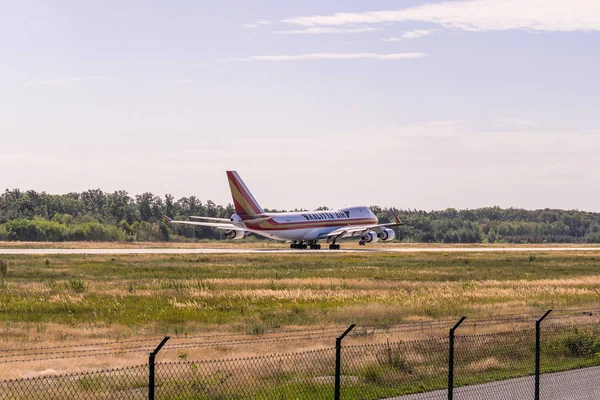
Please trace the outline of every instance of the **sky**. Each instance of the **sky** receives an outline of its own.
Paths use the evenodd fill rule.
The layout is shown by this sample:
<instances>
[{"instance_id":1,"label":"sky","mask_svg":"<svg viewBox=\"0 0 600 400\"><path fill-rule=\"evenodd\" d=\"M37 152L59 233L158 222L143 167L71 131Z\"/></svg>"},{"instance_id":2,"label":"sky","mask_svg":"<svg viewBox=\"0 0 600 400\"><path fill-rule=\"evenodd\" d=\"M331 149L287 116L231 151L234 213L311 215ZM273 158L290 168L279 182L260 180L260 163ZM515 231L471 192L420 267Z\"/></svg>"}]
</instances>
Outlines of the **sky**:
<instances>
[{"instance_id":1,"label":"sky","mask_svg":"<svg viewBox=\"0 0 600 400\"><path fill-rule=\"evenodd\" d=\"M123 189L133 194L149 191L159 195L190 196L223 204L231 203L225 170L237 170L263 207L281 209L349 206L360 204L416 209L474 208L487 206L600 210L600 0L591 0L317 1L75 1L1 1L0 26L0 190L15 188L62 193L98 188L107 191Z\"/></svg>"}]
</instances>

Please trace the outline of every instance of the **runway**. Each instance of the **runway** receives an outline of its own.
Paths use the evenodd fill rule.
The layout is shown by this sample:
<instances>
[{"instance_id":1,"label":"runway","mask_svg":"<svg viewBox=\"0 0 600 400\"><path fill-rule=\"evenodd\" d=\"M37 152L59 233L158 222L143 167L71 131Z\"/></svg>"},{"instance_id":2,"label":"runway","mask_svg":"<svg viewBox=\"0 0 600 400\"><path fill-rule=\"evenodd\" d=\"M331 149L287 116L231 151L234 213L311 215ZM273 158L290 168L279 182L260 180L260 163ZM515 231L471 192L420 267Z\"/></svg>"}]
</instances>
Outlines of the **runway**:
<instances>
[{"instance_id":1,"label":"runway","mask_svg":"<svg viewBox=\"0 0 600 400\"><path fill-rule=\"evenodd\" d=\"M152 254L172 254L176 255L195 254L304 254L341 253L429 253L466 253L497 252L501 253L508 252L554 252L577 251L600 251L600 247L410 247L368 248L363 249L319 250L302 250L282 249L238 248L234 249L196 248L181 249L169 248L149 248L137 249L133 248L113 249L37 249L33 248L21 249L6 249L0 248L0 255L99 255L108 255L112 254L121 255Z\"/></svg>"}]
</instances>

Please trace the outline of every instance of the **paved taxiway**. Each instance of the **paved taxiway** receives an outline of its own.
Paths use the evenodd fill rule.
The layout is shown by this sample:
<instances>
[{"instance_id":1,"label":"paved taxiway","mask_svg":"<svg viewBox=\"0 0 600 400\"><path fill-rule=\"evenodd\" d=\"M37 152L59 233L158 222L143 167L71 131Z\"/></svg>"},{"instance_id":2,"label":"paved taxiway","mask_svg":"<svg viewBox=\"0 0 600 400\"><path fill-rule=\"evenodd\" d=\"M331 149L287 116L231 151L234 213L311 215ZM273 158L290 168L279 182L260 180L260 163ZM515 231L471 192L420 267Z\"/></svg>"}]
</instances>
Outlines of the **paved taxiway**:
<instances>
[{"instance_id":1,"label":"paved taxiway","mask_svg":"<svg viewBox=\"0 0 600 400\"><path fill-rule=\"evenodd\" d=\"M540 396L542 400L596 400L600 398L600 388L597 377L600 371L600 367L591 367L575 370L543 374L541 375ZM480 399L493 400L515 400L530 399L534 397L534 376L529 376L501 381L469 386L454 388L454 397L463 400L476 400ZM446 389L437 391L396 397L387 400L444 400L448 398Z\"/></svg>"},{"instance_id":2,"label":"paved taxiway","mask_svg":"<svg viewBox=\"0 0 600 400\"><path fill-rule=\"evenodd\" d=\"M138 254L263 254L308 253L337 252L360 253L380 252L389 253L421 253L442 252L446 253L481 252L545 252L568 251L600 251L600 247L477 247L422 247L368 248L361 249L319 250L267 249L256 248L252 249L247 248L227 249L195 248L186 249L162 248L150 249L146 248L142 249L129 248L125 249L4 249L0 248L0 255L58 255L63 254L80 255L87 254L91 255L98 254L127 254L131 255Z\"/></svg>"}]
</instances>

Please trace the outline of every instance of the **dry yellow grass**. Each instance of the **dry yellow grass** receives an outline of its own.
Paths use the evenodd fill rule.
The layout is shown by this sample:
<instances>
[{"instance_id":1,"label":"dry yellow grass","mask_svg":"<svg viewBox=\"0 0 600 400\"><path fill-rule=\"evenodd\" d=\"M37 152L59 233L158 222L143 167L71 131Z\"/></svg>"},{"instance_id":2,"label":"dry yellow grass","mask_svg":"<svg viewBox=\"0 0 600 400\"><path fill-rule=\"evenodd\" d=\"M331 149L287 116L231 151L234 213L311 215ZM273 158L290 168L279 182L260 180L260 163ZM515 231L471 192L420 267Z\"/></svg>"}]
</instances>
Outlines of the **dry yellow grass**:
<instances>
[{"instance_id":1,"label":"dry yellow grass","mask_svg":"<svg viewBox=\"0 0 600 400\"><path fill-rule=\"evenodd\" d=\"M333 346L335 336L350 322L358 322L357 335L348 339L353 344L382 343L388 340L410 340L445 335L455 316L466 314L470 317L460 329L463 334L497 332L530 326L536 315L546 308L599 307L600 277L597 273L600 252L590 250L565 254L539 253L533 262L524 254L416 254L388 255L376 254L315 256L304 254L277 256L260 255L184 256L58 256L54 257L12 256L7 286L0 291L0 308L4 313L0 333L0 351L75 344L94 346L98 343L151 338L146 344L152 348L165 333L177 338L170 343L191 341L196 348L165 349L162 360L197 359L249 356L267 353L309 350ZM146 363L148 348L131 353L114 353L89 357L0 364L0 379ZM529 323L512 321L490 325L475 322L475 317L493 318L506 313L530 313ZM311 333L297 340L280 341L281 336L269 332L279 330L312 329ZM364 326L380 323L392 328L402 321L412 321L413 330L375 330ZM72 279L82 280L84 290L78 292L69 285ZM241 338L247 342L234 345L214 342ZM206 334L239 335L220 338L201 336ZM140 306L139 310L130 315L132 307ZM429 324L443 318L443 324ZM89 349L115 347L103 345Z\"/></svg>"}]
</instances>

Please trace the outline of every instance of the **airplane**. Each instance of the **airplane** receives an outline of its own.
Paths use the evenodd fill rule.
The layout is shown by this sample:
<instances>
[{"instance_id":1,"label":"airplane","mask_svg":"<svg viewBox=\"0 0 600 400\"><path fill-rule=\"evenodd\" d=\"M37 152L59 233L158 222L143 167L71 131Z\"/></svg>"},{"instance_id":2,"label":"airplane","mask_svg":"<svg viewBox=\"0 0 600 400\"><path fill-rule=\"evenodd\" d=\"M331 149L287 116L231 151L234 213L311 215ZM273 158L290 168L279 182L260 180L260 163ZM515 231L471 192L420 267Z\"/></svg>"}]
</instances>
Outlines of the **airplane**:
<instances>
[{"instance_id":1,"label":"airplane","mask_svg":"<svg viewBox=\"0 0 600 400\"><path fill-rule=\"evenodd\" d=\"M329 250L339 250L340 246L337 242L343 239L351 237L359 237L359 245L381 241L392 241L395 237L395 232L390 227L402 225L397 216L394 223L379 224L377 218L368 207L362 206L343 208L332 210L268 213L263 210L236 171L226 171L236 213L232 215L230 219L194 216L189 218L205 221L176 221L164 215L164 219L169 223L205 226L223 230L227 239L243 239L249 232L271 239L286 241L291 241L290 249L322 249L319 240L325 240L329 245Z\"/></svg>"}]
</instances>

